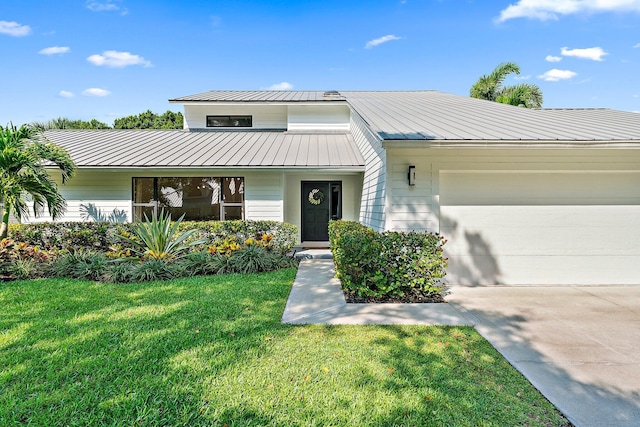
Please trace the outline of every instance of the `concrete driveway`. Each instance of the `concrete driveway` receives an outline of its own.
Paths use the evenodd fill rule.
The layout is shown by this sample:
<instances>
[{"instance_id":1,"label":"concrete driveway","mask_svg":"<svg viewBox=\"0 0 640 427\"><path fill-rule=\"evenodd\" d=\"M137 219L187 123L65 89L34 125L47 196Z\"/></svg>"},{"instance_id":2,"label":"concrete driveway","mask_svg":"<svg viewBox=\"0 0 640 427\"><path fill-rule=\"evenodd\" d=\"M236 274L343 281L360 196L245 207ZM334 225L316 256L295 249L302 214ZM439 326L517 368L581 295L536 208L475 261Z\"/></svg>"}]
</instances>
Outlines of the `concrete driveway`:
<instances>
[{"instance_id":1,"label":"concrete driveway","mask_svg":"<svg viewBox=\"0 0 640 427\"><path fill-rule=\"evenodd\" d=\"M513 287L504 286L484 287L452 286L447 299L452 305L465 313L476 325L476 329L487 339L554 404L577 426L640 426L640 286L607 286Z\"/></svg>"}]
</instances>

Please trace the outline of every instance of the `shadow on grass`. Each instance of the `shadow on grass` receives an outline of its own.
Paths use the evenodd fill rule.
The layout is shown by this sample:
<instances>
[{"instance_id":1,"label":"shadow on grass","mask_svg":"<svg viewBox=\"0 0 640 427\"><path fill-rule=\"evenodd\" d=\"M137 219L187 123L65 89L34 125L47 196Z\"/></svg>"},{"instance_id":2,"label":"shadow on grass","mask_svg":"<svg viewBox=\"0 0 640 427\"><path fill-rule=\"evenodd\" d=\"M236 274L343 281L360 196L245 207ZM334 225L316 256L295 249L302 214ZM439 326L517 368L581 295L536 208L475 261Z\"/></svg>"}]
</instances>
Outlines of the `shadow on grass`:
<instances>
[{"instance_id":1,"label":"shadow on grass","mask_svg":"<svg viewBox=\"0 0 640 427\"><path fill-rule=\"evenodd\" d=\"M52 280L12 282L0 287L1 323L0 357L3 361L0 373L0 424L9 425L28 423L38 425L80 424L92 425L116 421L122 425L211 425L211 420L200 411L203 387L199 373L222 371L244 359L261 353L265 335L284 334L287 328L278 322L295 272L286 271L266 275L226 276L127 285L98 284L76 280Z\"/></svg>"},{"instance_id":2,"label":"shadow on grass","mask_svg":"<svg viewBox=\"0 0 640 427\"><path fill-rule=\"evenodd\" d=\"M2 334L0 338L0 389L0 425L226 425L546 425L563 425L563 420L472 328L391 326L296 326L279 323L295 270L269 274L241 276L225 276L128 285L107 285L67 280L16 282L0 288Z\"/></svg>"}]
</instances>

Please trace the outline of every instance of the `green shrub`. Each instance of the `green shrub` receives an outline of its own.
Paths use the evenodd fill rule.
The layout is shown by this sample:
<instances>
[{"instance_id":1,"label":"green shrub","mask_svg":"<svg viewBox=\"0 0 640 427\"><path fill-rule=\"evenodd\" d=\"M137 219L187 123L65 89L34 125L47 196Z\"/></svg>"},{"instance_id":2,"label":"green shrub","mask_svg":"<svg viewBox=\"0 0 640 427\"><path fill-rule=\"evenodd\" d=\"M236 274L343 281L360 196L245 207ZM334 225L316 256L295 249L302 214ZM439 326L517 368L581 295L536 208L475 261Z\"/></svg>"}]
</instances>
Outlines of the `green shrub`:
<instances>
[{"instance_id":1,"label":"green shrub","mask_svg":"<svg viewBox=\"0 0 640 427\"><path fill-rule=\"evenodd\" d=\"M73 222L22 224L11 224L11 235L28 243L15 243L12 239L0 243L0 274L1 278L70 277L121 283L143 280L161 280L180 276L220 274L230 272L266 271L297 266L297 262L290 254L291 247L296 243L297 229L294 225L272 221L231 221L185 222L179 220L173 223L165 220L159 230L148 230L154 223L124 223ZM136 233L141 227L149 232L144 237ZM165 263L147 262L146 258L156 258ZM173 248L187 247L183 249L166 256ZM206 239L204 248L197 245ZM17 259L25 259L20 264L16 265ZM233 257L234 252L242 252ZM136 259L136 255L144 260Z\"/></svg>"},{"instance_id":2,"label":"green shrub","mask_svg":"<svg viewBox=\"0 0 640 427\"><path fill-rule=\"evenodd\" d=\"M131 260L121 259L112 260L112 261L109 267L105 272L102 277L105 282L120 283L128 283L132 281L133 272L135 265Z\"/></svg>"},{"instance_id":3,"label":"green shrub","mask_svg":"<svg viewBox=\"0 0 640 427\"><path fill-rule=\"evenodd\" d=\"M250 239L254 241L262 241L265 237L269 239L268 243L271 250L279 252L286 253L297 243L297 226L290 224L276 221L248 220L243 221L220 221L198 222L186 222L181 225L186 228L192 227L198 230L194 237L201 238L205 238L210 246L224 245L224 242L235 242L240 246Z\"/></svg>"},{"instance_id":4,"label":"green shrub","mask_svg":"<svg viewBox=\"0 0 640 427\"><path fill-rule=\"evenodd\" d=\"M208 275L223 274L229 271L228 265L229 261L229 258L223 254L217 253L213 254L207 251L195 251L186 255L181 261L189 275L193 276L200 275Z\"/></svg>"},{"instance_id":5,"label":"green shrub","mask_svg":"<svg viewBox=\"0 0 640 427\"><path fill-rule=\"evenodd\" d=\"M60 254L53 262L51 267L52 275L56 277L66 277L81 278L91 280L101 280L103 276L107 274L111 263L106 254L97 251L81 248L69 251Z\"/></svg>"},{"instance_id":6,"label":"green shrub","mask_svg":"<svg viewBox=\"0 0 640 427\"><path fill-rule=\"evenodd\" d=\"M329 228L330 242L337 272L345 289L354 292L361 297L399 297L418 291L426 296L442 295L447 264L442 252L442 247L446 241L436 233L400 232L389 232L379 233L356 222L342 221L331 221Z\"/></svg>"},{"instance_id":7,"label":"green shrub","mask_svg":"<svg viewBox=\"0 0 640 427\"><path fill-rule=\"evenodd\" d=\"M24 242L48 250L55 249L59 250L83 248L106 251L111 243L109 230L117 226L113 224L94 222L57 222L55 223L12 224L10 228L10 234L14 240Z\"/></svg>"},{"instance_id":8,"label":"green shrub","mask_svg":"<svg viewBox=\"0 0 640 427\"><path fill-rule=\"evenodd\" d=\"M113 261L111 261L103 252L87 251L85 254L73 268L72 273L74 277L90 280L98 281L102 280L107 275Z\"/></svg>"},{"instance_id":9,"label":"green shrub","mask_svg":"<svg viewBox=\"0 0 640 427\"><path fill-rule=\"evenodd\" d=\"M268 271L273 269L272 263L273 259L269 257L266 249L260 246L254 245L246 245L245 247L234 252L229 259L229 267L233 272L244 273L252 273Z\"/></svg>"},{"instance_id":10,"label":"green shrub","mask_svg":"<svg viewBox=\"0 0 640 427\"><path fill-rule=\"evenodd\" d=\"M33 259L18 259L12 263L8 264L5 271L8 273L8 276L23 280L24 279L30 279L42 277L46 276L42 269L43 264L38 262Z\"/></svg>"},{"instance_id":11,"label":"green shrub","mask_svg":"<svg viewBox=\"0 0 640 427\"><path fill-rule=\"evenodd\" d=\"M48 266L50 261L54 255L50 252L41 250L37 247L23 242L17 242L11 239L2 239L0 242L0 276L7 278L16 278L23 279L45 277L48 275Z\"/></svg>"},{"instance_id":12,"label":"green shrub","mask_svg":"<svg viewBox=\"0 0 640 427\"><path fill-rule=\"evenodd\" d=\"M172 259L180 256L192 247L203 244L207 241L204 239L187 242L187 239L197 231L194 229L190 229L178 235L179 227L184 215L173 223L171 221L171 215L162 211L159 216L154 213L150 221L145 213L145 222L138 222L133 224L133 232L134 236L130 237L129 233L119 236L132 246L133 251L143 258L166 259Z\"/></svg>"},{"instance_id":13,"label":"green shrub","mask_svg":"<svg viewBox=\"0 0 640 427\"><path fill-rule=\"evenodd\" d=\"M133 236L136 223L73 222L48 222L28 224L10 224L10 234L13 240L27 243L45 250L53 249L58 250L71 250L80 248L97 250L107 252L114 246L123 248L123 244L127 243L121 236ZM208 246L232 237L241 244L248 239L261 239L263 235L271 236L270 245L273 251L287 253L297 242L297 226L290 224L276 221L248 220L240 221L183 221L178 225L177 233L183 233L192 229L197 230L186 239L185 243L205 239Z\"/></svg>"},{"instance_id":14,"label":"green shrub","mask_svg":"<svg viewBox=\"0 0 640 427\"><path fill-rule=\"evenodd\" d=\"M185 276L185 270L179 262L172 262L161 259L153 258L149 258L141 261L132 263L130 274L130 280L134 282L145 281L168 280L175 278Z\"/></svg>"}]
</instances>

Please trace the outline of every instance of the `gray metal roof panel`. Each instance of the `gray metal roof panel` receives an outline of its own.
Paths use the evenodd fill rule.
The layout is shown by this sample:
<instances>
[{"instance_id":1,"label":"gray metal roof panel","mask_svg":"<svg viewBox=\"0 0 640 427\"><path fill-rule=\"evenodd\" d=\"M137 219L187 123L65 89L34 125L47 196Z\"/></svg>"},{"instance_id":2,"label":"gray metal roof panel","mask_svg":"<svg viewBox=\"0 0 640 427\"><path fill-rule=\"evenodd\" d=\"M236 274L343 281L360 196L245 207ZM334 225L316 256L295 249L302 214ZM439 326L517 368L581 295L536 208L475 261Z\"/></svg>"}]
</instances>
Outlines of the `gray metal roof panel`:
<instances>
[{"instance_id":1,"label":"gray metal roof panel","mask_svg":"<svg viewBox=\"0 0 640 427\"><path fill-rule=\"evenodd\" d=\"M221 91L211 91L170 99L169 102L174 102L178 103L183 102L326 102L345 101L344 97L337 95L326 95L326 92L322 91L265 90L259 91L233 91L223 90Z\"/></svg>"},{"instance_id":2,"label":"gray metal roof panel","mask_svg":"<svg viewBox=\"0 0 640 427\"><path fill-rule=\"evenodd\" d=\"M595 141L640 140L640 114L613 110L567 110L529 109L434 91L396 91L392 92L342 91L341 93L352 107L383 140L486 140L525 141Z\"/></svg>"},{"instance_id":3,"label":"gray metal roof panel","mask_svg":"<svg viewBox=\"0 0 640 427\"><path fill-rule=\"evenodd\" d=\"M227 132L221 131L192 132L177 130L49 130L45 134L48 139L66 149L79 167L287 167L364 167L364 161L350 133L306 134L264 131Z\"/></svg>"}]
</instances>

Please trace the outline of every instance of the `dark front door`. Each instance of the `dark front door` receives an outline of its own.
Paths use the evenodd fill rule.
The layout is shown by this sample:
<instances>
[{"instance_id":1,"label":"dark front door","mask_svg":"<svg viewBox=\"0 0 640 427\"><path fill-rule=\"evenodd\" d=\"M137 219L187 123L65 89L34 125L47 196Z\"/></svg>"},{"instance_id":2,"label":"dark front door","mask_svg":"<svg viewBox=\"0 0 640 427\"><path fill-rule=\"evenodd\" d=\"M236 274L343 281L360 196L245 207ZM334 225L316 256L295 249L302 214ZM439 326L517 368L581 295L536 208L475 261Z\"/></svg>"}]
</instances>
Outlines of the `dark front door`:
<instances>
[{"instance_id":1,"label":"dark front door","mask_svg":"<svg viewBox=\"0 0 640 427\"><path fill-rule=\"evenodd\" d=\"M332 191L331 182L302 182L302 241L328 241L328 224L331 214L332 200L331 189Z\"/></svg>"}]
</instances>

